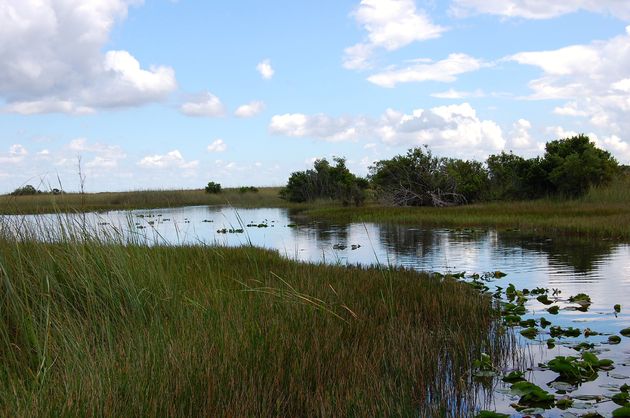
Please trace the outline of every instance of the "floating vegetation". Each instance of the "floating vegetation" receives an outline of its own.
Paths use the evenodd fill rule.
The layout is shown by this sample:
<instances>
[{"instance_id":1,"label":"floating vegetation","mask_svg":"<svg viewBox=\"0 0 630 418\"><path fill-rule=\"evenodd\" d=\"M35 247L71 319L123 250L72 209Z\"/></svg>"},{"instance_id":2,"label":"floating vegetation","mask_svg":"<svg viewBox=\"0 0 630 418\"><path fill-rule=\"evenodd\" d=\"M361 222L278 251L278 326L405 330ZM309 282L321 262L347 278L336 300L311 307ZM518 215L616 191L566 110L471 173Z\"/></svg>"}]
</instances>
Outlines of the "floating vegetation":
<instances>
[{"instance_id":1,"label":"floating vegetation","mask_svg":"<svg viewBox=\"0 0 630 418\"><path fill-rule=\"evenodd\" d=\"M201 222L204 223L212 223L215 221L213 220L205 219Z\"/></svg>"},{"instance_id":2,"label":"floating vegetation","mask_svg":"<svg viewBox=\"0 0 630 418\"><path fill-rule=\"evenodd\" d=\"M524 377L524 373L520 371L513 371L503 377L502 380L507 383L513 383L521 381L525 381Z\"/></svg>"},{"instance_id":3,"label":"floating vegetation","mask_svg":"<svg viewBox=\"0 0 630 418\"><path fill-rule=\"evenodd\" d=\"M608 343L613 345L618 344L621 342L621 338L620 337L616 335L613 335L608 337Z\"/></svg>"},{"instance_id":4,"label":"floating vegetation","mask_svg":"<svg viewBox=\"0 0 630 418\"><path fill-rule=\"evenodd\" d=\"M620 334L626 337L630 337L630 328L625 328L620 331Z\"/></svg>"},{"instance_id":5,"label":"floating vegetation","mask_svg":"<svg viewBox=\"0 0 630 418\"><path fill-rule=\"evenodd\" d=\"M580 382L594 380L597 376L597 370L611 370L613 368L613 361L608 359L600 359L593 353L586 351L582 353L581 358L570 356L558 356L548 362L547 366L550 370L559 374L561 378L571 381L576 381Z\"/></svg>"},{"instance_id":6,"label":"floating vegetation","mask_svg":"<svg viewBox=\"0 0 630 418\"><path fill-rule=\"evenodd\" d=\"M220 234L236 234L243 233L244 231L244 229L233 229L221 228L223 229L218 229L216 232Z\"/></svg>"},{"instance_id":7,"label":"floating vegetation","mask_svg":"<svg viewBox=\"0 0 630 418\"><path fill-rule=\"evenodd\" d=\"M557 315L560 309L558 305L553 305L548 308L547 311L548 312L553 315Z\"/></svg>"},{"instance_id":8,"label":"floating vegetation","mask_svg":"<svg viewBox=\"0 0 630 418\"><path fill-rule=\"evenodd\" d=\"M531 328L527 328L523 330L520 331L520 334L526 338L531 339L535 339L535 338L538 334L538 329L533 327Z\"/></svg>"},{"instance_id":9,"label":"floating vegetation","mask_svg":"<svg viewBox=\"0 0 630 418\"><path fill-rule=\"evenodd\" d=\"M551 337L579 337L582 333L581 329L571 327L565 328L563 328L559 326L552 326L550 329L550 333Z\"/></svg>"},{"instance_id":10,"label":"floating vegetation","mask_svg":"<svg viewBox=\"0 0 630 418\"><path fill-rule=\"evenodd\" d=\"M619 304L615 304L613 308L616 313L620 313L621 311L621 305Z\"/></svg>"},{"instance_id":11,"label":"floating vegetation","mask_svg":"<svg viewBox=\"0 0 630 418\"><path fill-rule=\"evenodd\" d=\"M509 418L509 415L507 414L498 413L490 411L485 410L481 410L475 417L476 418Z\"/></svg>"},{"instance_id":12,"label":"floating vegetation","mask_svg":"<svg viewBox=\"0 0 630 418\"><path fill-rule=\"evenodd\" d=\"M554 302L550 300L549 301L547 294L544 294L539 296L535 299L542 303L546 305L550 305Z\"/></svg>"},{"instance_id":13,"label":"floating vegetation","mask_svg":"<svg viewBox=\"0 0 630 418\"><path fill-rule=\"evenodd\" d=\"M287 227L292 228L296 228L298 225L294 223L291 223L287 225Z\"/></svg>"},{"instance_id":14,"label":"floating vegetation","mask_svg":"<svg viewBox=\"0 0 630 418\"><path fill-rule=\"evenodd\" d=\"M332 248L336 250L344 250L348 247L346 245L337 243L339 244L334 244Z\"/></svg>"},{"instance_id":15,"label":"floating vegetation","mask_svg":"<svg viewBox=\"0 0 630 418\"><path fill-rule=\"evenodd\" d=\"M538 407L546 409L553 407L555 400L554 396L538 386L530 382L524 381L513 383L510 389L513 394L521 397L520 398L517 404L511 404L517 411L521 411L529 407Z\"/></svg>"}]
</instances>

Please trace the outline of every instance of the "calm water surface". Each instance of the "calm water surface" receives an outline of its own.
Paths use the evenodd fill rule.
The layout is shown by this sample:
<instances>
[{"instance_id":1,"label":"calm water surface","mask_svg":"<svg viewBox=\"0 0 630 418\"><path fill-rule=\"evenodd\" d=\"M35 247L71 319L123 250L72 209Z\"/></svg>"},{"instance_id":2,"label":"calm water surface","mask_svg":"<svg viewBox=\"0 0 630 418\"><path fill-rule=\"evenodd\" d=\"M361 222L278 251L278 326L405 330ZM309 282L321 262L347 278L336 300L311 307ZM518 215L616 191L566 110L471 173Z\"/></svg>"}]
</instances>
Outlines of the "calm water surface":
<instances>
[{"instance_id":1,"label":"calm water surface","mask_svg":"<svg viewBox=\"0 0 630 418\"><path fill-rule=\"evenodd\" d=\"M528 317L535 318L545 317L555 325L588 328L605 334L614 333L630 325L630 246L605 240L580 241L548 237L524 237L516 233L499 233L493 230L468 230L424 229L408 226L359 223L339 225L320 222L309 222L285 209L238 209L219 207L198 206L184 208L109 212L99 214L61 215L64 222L89 224L92 230L102 235L121 234L127 240L152 244L204 244L233 246L249 244L277 250L289 258L305 261L341 264L375 264L403 266L423 271L480 273L499 270L509 275L488 285L493 291L495 286L506 287L511 282L519 289L540 287L560 290L558 304L562 309L558 315L549 315L545 306L533 299L527 303ZM598 379L581 385L568 393L573 397L584 395L613 395L617 386L630 382L630 338L623 338L620 345L601 344L608 339L608 335L589 337L586 341L598 344L595 349L600 357L614 359L615 369L610 372L600 372ZM557 377L556 373L537 369L536 365L559 355L580 355L570 346L586 338L563 339L555 349L549 350L544 342L549 336L543 333L534 342L519 337L522 349L533 369L525 377L552 393L557 392L547 385ZM486 408L520 417L509 405L519 399L504 393L507 386L497 380L480 393L479 403ZM610 401L596 402L586 396L583 401L577 401L576 407L565 411L554 410L543 412L543 416L572 417L595 411L607 417L617 406ZM60 215L34 215L14 218L28 224L46 224L59 231ZM589 293L593 303L587 313L569 309L568 297L578 293ZM613 304L622 304L621 314L613 313Z\"/></svg>"}]
</instances>

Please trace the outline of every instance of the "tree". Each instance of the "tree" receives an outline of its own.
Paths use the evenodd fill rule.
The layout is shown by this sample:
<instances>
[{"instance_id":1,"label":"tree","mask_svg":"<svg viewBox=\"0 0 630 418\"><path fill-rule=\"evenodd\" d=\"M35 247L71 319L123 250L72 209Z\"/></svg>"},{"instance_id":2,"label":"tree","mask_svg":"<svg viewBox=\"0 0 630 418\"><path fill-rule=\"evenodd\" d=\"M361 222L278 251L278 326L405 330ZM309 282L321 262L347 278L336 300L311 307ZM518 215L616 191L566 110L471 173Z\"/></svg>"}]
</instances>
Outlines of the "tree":
<instances>
[{"instance_id":1,"label":"tree","mask_svg":"<svg viewBox=\"0 0 630 418\"><path fill-rule=\"evenodd\" d=\"M208 193L213 194L217 194L221 192L222 190L221 184L210 181L205 188L205 192Z\"/></svg>"},{"instance_id":2,"label":"tree","mask_svg":"<svg viewBox=\"0 0 630 418\"><path fill-rule=\"evenodd\" d=\"M484 167L482 163L475 161L455 159L448 159L446 163L446 168L448 175L454 180L456 187L455 192L461 194L467 203L473 203L482 199L487 193L489 183L488 172Z\"/></svg>"},{"instance_id":3,"label":"tree","mask_svg":"<svg viewBox=\"0 0 630 418\"><path fill-rule=\"evenodd\" d=\"M34 186L30 185L26 185L24 186L16 189L10 194L14 196L30 195L34 195L42 193L41 191L37 190Z\"/></svg>"},{"instance_id":4,"label":"tree","mask_svg":"<svg viewBox=\"0 0 630 418\"><path fill-rule=\"evenodd\" d=\"M456 165L451 162L451 168L449 173L449 159L434 157L426 145L424 148L418 148L410 149L405 156L396 156L389 160L383 160L376 162L374 166L370 167L370 180L379 199L387 203L400 206L449 206L464 203L466 199L464 195L458 191L456 177L451 174L457 170Z\"/></svg>"},{"instance_id":5,"label":"tree","mask_svg":"<svg viewBox=\"0 0 630 418\"><path fill-rule=\"evenodd\" d=\"M367 181L351 173L345 164L345 158L334 157L334 167L325 159L316 160L312 169L292 173L286 186L281 190L280 195L283 199L294 202L305 202L323 198L341 201L345 205L351 204L360 205L365 199L365 190L369 185Z\"/></svg>"},{"instance_id":6,"label":"tree","mask_svg":"<svg viewBox=\"0 0 630 418\"><path fill-rule=\"evenodd\" d=\"M586 193L590 187L608 184L619 171L619 165L609 152L598 148L590 140L588 136L580 135L553 141L546 144L546 151L542 163L543 168L546 173L550 188L555 192L567 197L578 197Z\"/></svg>"}]
</instances>

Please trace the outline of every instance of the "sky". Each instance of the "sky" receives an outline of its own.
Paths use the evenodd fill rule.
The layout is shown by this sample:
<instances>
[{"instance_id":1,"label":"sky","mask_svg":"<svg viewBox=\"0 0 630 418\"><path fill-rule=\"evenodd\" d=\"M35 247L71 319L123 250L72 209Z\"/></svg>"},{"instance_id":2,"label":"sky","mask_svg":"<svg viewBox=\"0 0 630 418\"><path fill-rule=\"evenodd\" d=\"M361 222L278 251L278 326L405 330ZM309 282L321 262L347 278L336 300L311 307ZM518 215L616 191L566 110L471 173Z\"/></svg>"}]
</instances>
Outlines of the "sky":
<instances>
[{"instance_id":1,"label":"sky","mask_svg":"<svg viewBox=\"0 0 630 418\"><path fill-rule=\"evenodd\" d=\"M285 184L291 172L308 169L316 158L345 157L352 172L365 176L373 162L390 158L413 147L428 145L435 155L480 160L505 150L528 157L543 155L545 142L583 133L625 165L630 159L630 1L614 0L347 0L294 1L284 0L0 0L0 194L30 183L41 189L79 190L82 174L86 191L202 188L209 180L230 186L276 186Z\"/></svg>"}]
</instances>

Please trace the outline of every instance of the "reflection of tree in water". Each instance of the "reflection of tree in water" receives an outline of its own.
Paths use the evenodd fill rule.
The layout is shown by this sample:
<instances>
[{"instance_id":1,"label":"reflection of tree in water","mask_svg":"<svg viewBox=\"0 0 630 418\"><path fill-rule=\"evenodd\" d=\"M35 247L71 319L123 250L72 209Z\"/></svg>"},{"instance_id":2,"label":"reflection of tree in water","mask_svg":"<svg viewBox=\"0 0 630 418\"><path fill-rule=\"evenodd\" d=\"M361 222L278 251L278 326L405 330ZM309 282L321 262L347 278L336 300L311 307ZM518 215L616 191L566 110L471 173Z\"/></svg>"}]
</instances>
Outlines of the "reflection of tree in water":
<instances>
[{"instance_id":1,"label":"reflection of tree in water","mask_svg":"<svg viewBox=\"0 0 630 418\"><path fill-rule=\"evenodd\" d=\"M388 248L397 254L405 256L427 257L435 253L441 252L444 245L450 245L456 243L476 242L487 238L487 232L475 232L455 231L424 229L415 229L407 226L395 225L382 225L379 229L379 233L381 241Z\"/></svg>"},{"instance_id":2,"label":"reflection of tree in water","mask_svg":"<svg viewBox=\"0 0 630 418\"><path fill-rule=\"evenodd\" d=\"M379 237L381 242L391 251L396 254L403 256L412 256L425 257L431 253L431 249L435 246L439 246L439 242L440 238L435 235L432 231L428 231L411 229L407 226L393 225L382 225L379 229Z\"/></svg>"},{"instance_id":3,"label":"reflection of tree in water","mask_svg":"<svg viewBox=\"0 0 630 418\"><path fill-rule=\"evenodd\" d=\"M297 214L289 212L288 217L290 223L298 225L297 232L298 236L317 241L329 243L332 245L338 243L348 245L349 224L333 224L322 222L316 222L310 221L306 218Z\"/></svg>"},{"instance_id":4,"label":"reflection of tree in water","mask_svg":"<svg viewBox=\"0 0 630 418\"><path fill-rule=\"evenodd\" d=\"M521 236L516 234L500 234L501 246L517 246L527 250L542 252L548 255L549 264L553 266L568 267L574 269L576 273L587 273L593 271L597 262L601 261L612 253L617 246L614 242L595 239L589 240L576 238L564 237L553 239Z\"/></svg>"}]
</instances>

